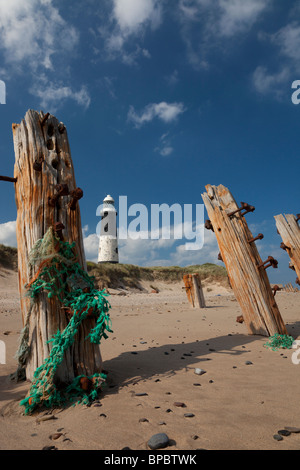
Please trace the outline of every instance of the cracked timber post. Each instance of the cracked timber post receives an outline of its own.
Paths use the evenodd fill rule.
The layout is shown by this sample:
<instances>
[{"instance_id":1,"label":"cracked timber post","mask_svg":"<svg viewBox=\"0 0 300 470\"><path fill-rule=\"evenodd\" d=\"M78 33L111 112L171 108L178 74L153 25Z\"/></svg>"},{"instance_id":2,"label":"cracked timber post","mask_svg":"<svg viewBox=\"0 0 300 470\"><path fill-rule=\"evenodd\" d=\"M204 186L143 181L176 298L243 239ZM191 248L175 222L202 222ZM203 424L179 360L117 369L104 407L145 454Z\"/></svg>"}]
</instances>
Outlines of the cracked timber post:
<instances>
[{"instance_id":1,"label":"cracked timber post","mask_svg":"<svg viewBox=\"0 0 300 470\"><path fill-rule=\"evenodd\" d=\"M279 233L283 241L280 246L283 249L287 252L291 260L291 266L295 271L297 275L298 285L300 282L300 229L298 223L300 217L299 213L296 218L293 214L281 214L274 217L276 222L276 226Z\"/></svg>"},{"instance_id":2,"label":"cracked timber post","mask_svg":"<svg viewBox=\"0 0 300 470\"><path fill-rule=\"evenodd\" d=\"M248 227L244 217L245 213L254 211L254 207L241 203L243 208L239 208L229 190L222 185L218 186L206 185L207 193L201 194L208 213L210 224L206 224L206 228L212 228L216 236L222 259L225 264L231 285L237 300L240 305L249 334L257 334L267 336L271 336L275 334L288 334L274 297L265 268L269 266L277 267L277 262L271 257L263 264L255 244L254 238Z\"/></svg>"},{"instance_id":3,"label":"cracked timber post","mask_svg":"<svg viewBox=\"0 0 300 470\"><path fill-rule=\"evenodd\" d=\"M24 325L31 300L24 296L26 292L24 286L29 283L39 267L29 268L28 256L35 243L44 236L51 225L59 237L63 236L68 243L76 242L76 254L78 263L86 270L86 263L83 245L80 211L78 201L83 193L76 185L67 132L64 126L52 115L29 110L20 124L12 124L15 155L14 177L16 178L15 187L15 195L17 210L18 271L21 311ZM49 354L51 346L48 342L53 335L67 326L68 318L58 299L48 297L46 292L40 292L30 316L29 333L30 354L26 363L26 379L32 380L34 372L43 362ZM90 375L101 371L101 360L100 347L84 340L95 323L93 318L85 318L76 335L74 344L65 353L64 360L55 374L58 382L69 383L76 375Z\"/></svg>"}]
</instances>

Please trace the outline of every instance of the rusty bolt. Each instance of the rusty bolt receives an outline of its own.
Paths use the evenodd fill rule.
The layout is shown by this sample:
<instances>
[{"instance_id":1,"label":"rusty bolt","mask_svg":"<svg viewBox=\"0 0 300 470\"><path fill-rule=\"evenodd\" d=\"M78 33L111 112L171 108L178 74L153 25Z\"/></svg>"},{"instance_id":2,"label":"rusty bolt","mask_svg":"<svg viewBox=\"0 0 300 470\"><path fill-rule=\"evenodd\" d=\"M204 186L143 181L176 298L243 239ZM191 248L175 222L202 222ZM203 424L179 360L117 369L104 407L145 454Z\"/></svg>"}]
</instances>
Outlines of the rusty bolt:
<instances>
[{"instance_id":1,"label":"rusty bolt","mask_svg":"<svg viewBox=\"0 0 300 470\"><path fill-rule=\"evenodd\" d=\"M223 261L223 259L221 253L219 253L218 256L218 260Z\"/></svg>"},{"instance_id":2,"label":"rusty bolt","mask_svg":"<svg viewBox=\"0 0 300 470\"><path fill-rule=\"evenodd\" d=\"M0 176L0 181L2 181L13 182L13 183L17 182L17 178L8 177L4 176Z\"/></svg>"},{"instance_id":3,"label":"rusty bolt","mask_svg":"<svg viewBox=\"0 0 300 470\"><path fill-rule=\"evenodd\" d=\"M271 266L274 268L277 268L278 266L278 261L271 256L269 256L266 261L258 265L258 268L262 268L266 269Z\"/></svg>"},{"instance_id":4,"label":"rusty bolt","mask_svg":"<svg viewBox=\"0 0 300 470\"><path fill-rule=\"evenodd\" d=\"M55 187L56 193L57 191L58 196L65 196L69 195L69 189L67 184L57 184Z\"/></svg>"},{"instance_id":5,"label":"rusty bolt","mask_svg":"<svg viewBox=\"0 0 300 470\"><path fill-rule=\"evenodd\" d=\"M296 222L298 222L300 218L300 214L297 214L296 217Z\"/></svg>"},{"instance_id":6,"label":"rusty bolt","mask_svg":"<svg viewBox=\"0 0 300 470\"><path fill-rule=\"evenodd\" d=\"M241 202L241 207L232 212L228 213L229 218L230 217L239 212L242 213L239 215L243 216L247 214L249 212L253 212L255 209L255 207L248 204L249 203ZM243 214L241 211L243 211L244 210Z\"/></svg>"},{"instance_id":7,"label":"rusty bolt","mask_svg":"<svg viewBox=\"0 0 300 470\"><path fill-rule=\"evenodd\" d=\"M58 126L59 133L62 134L63 134L66 129L65 125L61 122L60 122Z\"/></svg>"},{"instance_id":8,"label":"rusty bolt","mask_svg":"<svg viewBox=\"0 0 300 470\"><path fill-rule=\"evenodd\" d=\"M286 251L292 249L283 243L285 242L281 242L280 247L282 249Z\"/></svg>"},{"instance_id":9,"label":"rusty bolt","mask_svg":"<svg viewBox=\"0 0 300 470\"><path fill-rule=\"evenodd\" d=\"M58 222L54 224L53 229L57 236L62 242L64 239L62 232L63 229L65 229L64 223Z\"/></svg>"},{"instance_id":10,"label":"rusty bolt","mask_svg":"<svg viewBox=\"0 0 300 470\"><path fill-rule=\"evenodd\" d=\"M46 113L43 118L41 122L41 126L42 128L48 119L50 115L50 113Z\"/></svg>"},{"instance_id":11,"label":"rusty bolt","mask_svg":"<svg viewBox=\"0 0 300 470\"><path fill-rule=\"evenodd\" d=\"M300 281L298 277L297 277L295 281L296 283L296 284L300 285Z\"/></svg>"},{"instance_id":12,"label":"rusty bolt","mask_svg":"<svg viewBox=\"0 0 300 470\"><path fill-rule=\"evenodd\" d=\"M48 197L48 203L51 207L55 207L59 197L69 195L69 191L68 186L67 184L59 184L55 186L56 194Z\"/></svg>"},{"instance_id":13,"label":"rusty bolt","mask_svg":"<svg viewBox=\"0 0 300 470\"><path fill-rule=\"evenodd\" d=\"M257 240L262 240L264 237L264 235L260 233L256 236L256 237L249 240L248 241L249 245L250 244L256 241Z\"/></svg>"},{"instance_id":14,"label":"rusty bolt","mask_svg":"<svg viewBox=\"0 0 300 470\"><path fill-rule=\"evenodd\" d=\"M244 319L242 315L238 316L237 315L236 322L241 323L245 322L244 321Z\"/></svg>"},{"instance_id":15,"label":"rusty bolt","mask_svg":"<svg viewBox=\"0 0 300 470\"><path fill-rule=\"evenodd\" d=\"M70 194L72 198L69 204L69 208L72 210L75 210L77 206L77 201L81 199L83 196L83 192L81 188L77 188L70 193Z\"/></svg>"},{"instance_id":16,"label":"rusty bolt","mask_svg":"<svg viewBox=\"0 0 300 470\"><path fill-rule=\"evenodd\" d=\"M209 219L205 221L205 225L204 225L207 230L212 230L214 233L214 230L211 222Z\"/></svg>"},{"instance_id":17,"label":"rusty bolt","mask_svg":"<svg viewBox=\"0 0 300 470\"><path fill-rule=\"evenodd\" d=\"M278 285L274 285L272 289L273 291L273 295L275 296L277 291L280 291L281 289Z\"/></svg>"},{"instance_id":18,"label":"rusty bolt","mask_svg":"<svg viewBox=\"0 0 300 470\"><path fill-rule=\"evenodd\" d=\"M294 265L292 261L290 261L289 264L289 268L295 271L295 269Z\"/></svg>"}]
</instances>

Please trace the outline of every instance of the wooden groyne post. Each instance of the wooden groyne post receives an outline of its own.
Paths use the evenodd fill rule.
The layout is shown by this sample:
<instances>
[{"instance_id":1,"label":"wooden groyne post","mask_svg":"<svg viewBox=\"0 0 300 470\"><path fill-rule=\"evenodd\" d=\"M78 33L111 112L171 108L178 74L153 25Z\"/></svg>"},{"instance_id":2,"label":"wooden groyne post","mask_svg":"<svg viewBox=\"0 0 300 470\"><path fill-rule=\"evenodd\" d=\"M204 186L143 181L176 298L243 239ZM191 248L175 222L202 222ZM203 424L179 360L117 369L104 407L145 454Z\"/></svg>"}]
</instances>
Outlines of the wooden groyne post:
<instances>
[{"instance_id":1,"label":"wooden groyne post","mask_svg":"<svg viewBox=\"0 0 300 470\"><path fill-rule=\"evenodd\" d=\"M297 275L296 281L300 286L300 229L298 223L300 219L300 213L295 216L292 214L281 214L274 217L275 219L277 230L280 235L282 239L281 248L286 251L290 258L290 267L295 271Z\"/></svg>"},{"instance_id":2,"label":"wooden groyne post","mask_svg":"<svg viewBox=\"0 0 300 470\"><path fill-rule=\"evenodd\" d=\"M243 313L243 317L249 333L270 336L276 333L288 334L281 316L270 285L266 270L270 266L277 268L277 262L271 255L264 263L261 259L255 244L256 240L263 238L261 233L255 238L250 231L244 216L256 209L245 202L238 206L229 190L222 185L217 186L207 185L206 192L202 196L209 218L205 223L206 228L214 231L220 251L220 256L225 264L232 288Z\"/></svg>"},{"instance_id":3,"label":"wooden groyne post","mask_svg":"<svg viewBox=\"0 0 300 470\"><path fill-rule=\"evenodd\" d=\"M21 308L23 323L29 322L29 339L30 351L26 363L26 379L32 380L34 372L48 356L51 348L49 341L59 330L63 330L68 325L68 318L59 300L55 297L49 298L46 292L40 292L34 304L29 317L27 316L30 309L30 299L25 296L25 288L36 275L38 268L30 266L29 254L36 242L43 238L50 226L58 236L69 243L76 242L74 249L77 261L85 271L86 263L84 252L80 211L78 201L83 195L83 191L77 187L66 127L50 114L29 110L20 124L12 124L15 155L14 179L17 213L18 273ZM94 318L86 318L80 326L74 342L64 355L64 359L56 374L57 380L64 383L72 381L78 375L90 375L101 371L101 357L99 345L84 340L95 323Z\"/></svg>"},{"instance_id":4,"label":"wooden groyne post","mask_svg":"<svg viewBox=\"0 0 300 470\"><path fill-rule=\"evenodd\" d=\"M186 274L182 277L184 282L188 300L193 308L206 308L206 306L203 291L200 277L198 273L194 274Z\"/></svg>"}]
</instances>

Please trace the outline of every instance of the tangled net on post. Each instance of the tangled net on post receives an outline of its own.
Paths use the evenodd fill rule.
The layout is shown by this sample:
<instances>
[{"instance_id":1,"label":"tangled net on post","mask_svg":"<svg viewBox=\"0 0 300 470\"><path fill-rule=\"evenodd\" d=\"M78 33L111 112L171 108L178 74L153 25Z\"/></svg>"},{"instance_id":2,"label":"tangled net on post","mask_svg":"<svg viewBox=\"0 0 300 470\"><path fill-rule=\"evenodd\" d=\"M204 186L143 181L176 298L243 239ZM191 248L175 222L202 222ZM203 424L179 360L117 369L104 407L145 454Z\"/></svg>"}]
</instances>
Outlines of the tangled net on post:
<instances>
[{"instance_id":1,"label":"tangled net on post","mask_svg":"<svg viewBox=\"0 0 300 470\"><path fill-rule=\"evenodd\" d=\"M294 337L286 335L281 335L277 333L274 334L274 335L270 337L268 341L263 345L267 348L272 349L270 350L276 351L281 348L284 349L291 349L294 341Z\"/></svg>"},{"instance_id":2,"label":"tangled net on post","mask_svg":"<svg viewBox=\"0 0 300 470\"><path fill-rule=\"evenodd\" d=\"M98 390L106 378L105 374L97 373L91 376L77 376L71 384L62 392L57 389L54 382L54 377L58 367L62 363L65 351L74 343L75 336L80 325L87 316L92 316L96 317L96 323L85 339L94 344L100 344L101 339L108 337L106 332L112 332L109 314L110 305L106 298L107 294L94 288L94 279L80 265L76 260L74 252L75 243L70 244L57 238L51 226L43 238L34 245L29 257L29 264L33 266L40 262L37 273L26 287L28 296L32 299L22 334L18 354L19 362L19 367L25 366L30 350L28 343L29 335L29 320L34 303L41 292L48 292L48 298L55 296L72 315L65 329L56 333L49 341L53 344L50 353L41 366L36 369L29 394L20 404L25 407L25 414L29 414L39 406L53 407L61 405L80 396L79 402L87 403L97 397Z\"/></svg>"}]
</instances>

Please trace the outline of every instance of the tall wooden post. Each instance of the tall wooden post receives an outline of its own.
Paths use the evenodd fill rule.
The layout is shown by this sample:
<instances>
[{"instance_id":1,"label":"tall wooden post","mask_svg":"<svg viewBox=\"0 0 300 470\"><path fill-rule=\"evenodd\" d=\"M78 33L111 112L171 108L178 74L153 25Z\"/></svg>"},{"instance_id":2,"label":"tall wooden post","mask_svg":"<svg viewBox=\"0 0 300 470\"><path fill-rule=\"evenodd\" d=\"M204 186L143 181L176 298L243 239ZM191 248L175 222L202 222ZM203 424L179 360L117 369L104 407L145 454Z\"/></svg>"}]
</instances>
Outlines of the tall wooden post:
<instances>
[{"instance_id":1,"label":"tall wooden post","mask_svg":"<svg viewBox=\"0 0 300 470\"><path fill-rule=\"evenodd\" d=\"M49 228L59 222L65 227L62 232L65 240L70 243L76 242L76 254L78 263L86 270L86 263L83 245L80 211L77 200L82 196L82 192L76 185L66 127L53 116L29 110L20 124L13 124L13 133L15 156L14 176L16 180L15 185L15 194L17 213L18 272L21 310L24 325L27 320L30 309L30 300L26 296L24 286L32 280L38 268L29 266L29 253L36 242L43 237ZM29 335L30 353L26 363L26 379L32 380L34 372L49 355L51 346L48 342L57 331L65 328L68 321L66 314L57 298L48 298L47 293L41 292L31 311L29 319ZM90 375L101 371L101 356L99 346L84 340L95 323L95 319L87 318L81 324L74 343L65 353L64 360L57 371L56 376L57 381L70 382L77 375Z\"/></svg>"},{"instance_id":2,"label":"tall wooden post","mask_svg":"<svg viewBox=\"0 0 300 470\"><path fill-rule=\"evenodd\" d=\"M266 271L266 267L271 265L276 266L276 261L271 257L264 264L260 257L252 234L249 229L244 216L248 212L252 212L255 208L244 203L240 209L228 189L222 185L218 186L206 185L207 193L201 194L210 219L205 227L213 229L216 236L222 258L225 264L232 288L242 310L245 323L249 333L268 336L276 334L288 334L282 319L271 288Z\"/></svg>"},{"instance_id":3,"label":"tall wooden post","mask_svg":"<svg viewBox=\"0 0 300 470\"><path fill-rule=\"evenodd\" d=\"M182 277L184 282L187 295L187 297L193 308L206 308L201 281L200 277L198 273L194 274L186 274Z\"/></svg>"},{"instance_id":4,"label":"tall wooden post","mask_svg":"<svg viewBox=\"0 0 300 470\"><path fill-rule=\"evenodd\" d=\"M291 266L295 271L297 275L298 284L300 284L300 229L298 223L299 218L300 220L300 214L296 217L292 214L281 214L274 217L276 222L276 226L279 233L282 239L281 247L287 252L291 260Z\"/></svg>"}]
</instances>

